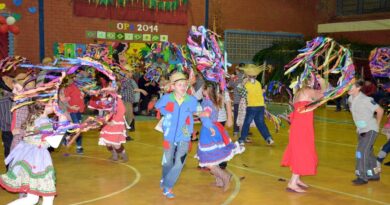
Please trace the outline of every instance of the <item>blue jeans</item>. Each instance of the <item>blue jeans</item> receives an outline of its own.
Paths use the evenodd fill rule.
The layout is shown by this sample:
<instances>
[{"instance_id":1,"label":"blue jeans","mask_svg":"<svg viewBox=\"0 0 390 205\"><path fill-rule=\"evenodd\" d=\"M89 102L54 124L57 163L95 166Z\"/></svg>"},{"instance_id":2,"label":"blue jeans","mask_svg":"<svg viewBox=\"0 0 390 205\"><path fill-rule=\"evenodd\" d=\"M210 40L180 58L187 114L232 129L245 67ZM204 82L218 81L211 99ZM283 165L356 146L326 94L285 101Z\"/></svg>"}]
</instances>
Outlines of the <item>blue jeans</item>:
<instances>
[{"instance_id":1,"label":"blue jeans","mask_svg":"<svg viewBox=\"0 0 390 205\"><path fill-rule=\"evenodd\" d=\"M169 149L164 149L164 152L162 162L163 169L162 170L162 178L163 182L162 187L172 189L175 184L180 174L186 160L190 142L186 142L182 141L183 142L175 142L177 143L170 142L169 145L170 143Z\"/></svg>"},{"instance_id":2,"label":"blue jeans","mask_svg":"<svg viewBox=\"0 0 390 205\"><path fill-rule=\"evenodd\" d=\"M251 122L254 120L256 126L259 131L265 140L272 139L272 138L266 125L264 121L264 106L259 106L257 107L247 107L246 109L246 113L244 121L241 132L241 135L239 139L239 142L244 142L247 138Z\"/></svg>"},{"instance_id":3,"label":"blue jeans","mask_svg":"<svg viewBox=\"0 0 390 205\"><path fill-rule=\"evenodd\" d=\"M238 133L239 131L239 125L238 127L237 122L238 114L239 104L234 104L233 113L234 118L234 122L233 131Z\"/></svg>"},{"instance_id":4,"label":"blue jeans","mask_svg":"<svg viewBox=\"0 0 390 205\"><path fill-rule=\"evenodd\" d=\"M74 113L70 113L71 118L73 123L81 123L82 119L82 116L80 112L76 112ZM82 145L82 135L80 134L81 135L77 138L76 143L77 147L81 147Z\"/></svg>"}]
</instances>

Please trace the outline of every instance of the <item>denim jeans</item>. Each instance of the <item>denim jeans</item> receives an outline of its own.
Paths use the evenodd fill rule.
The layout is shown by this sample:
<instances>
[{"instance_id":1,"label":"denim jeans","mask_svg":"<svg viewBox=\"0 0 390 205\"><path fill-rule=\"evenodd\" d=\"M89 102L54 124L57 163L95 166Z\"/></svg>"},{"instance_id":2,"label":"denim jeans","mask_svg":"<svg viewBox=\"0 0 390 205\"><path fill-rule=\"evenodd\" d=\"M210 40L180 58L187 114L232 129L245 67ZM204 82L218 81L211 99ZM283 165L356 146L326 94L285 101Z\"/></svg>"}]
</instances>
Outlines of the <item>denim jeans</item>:
<instances>
[{"instance_id":1,"label":"denim jeans","mask_svg":"<svg viewBox=\"0 0 390 205\"><path fill-rule=\"evenodd\" d=\"M169 144L169 149L164 149L164 152L162 162L163 169L162 170L162 178L163 182L162 187L172 189L175 184L180 174L186 160L190 142L186 142L182 141L180 142L172 143L171 141Z\"/></svg>"},{"instance_id":2,"label":"denim jeans","mask_svg":"<svg viewBox=\"0 0 390 205\"><path fill-rule=\"evenodd\" d=\"M272 139L272 138L266 125L264 121L264 106L260 106L256 107L247 107L246 109L246 113L241 132L241 135L239 139L239 142L244 142L247 138L251 122L254 120L256 126L259 131L265 140Z\"/></svg>"},{"instance_id":3,"label":"denim jeans","mask_svg":"<svg viewBox=\"0 0 390 205\"><path fill-rule=\"evenodd\" d=\"M233 132L238 133L239 131L239 126L237 124L238 112L239 108L239 104L234 104L233 112L234 122L233 128Z\"/></svg>"},{"instance_id":4,"label":"denim jeans","mask_svg":"<svg viewBox=\"0 0 390 205\"><path fill-rule=\"evenodd\" d=\"M8 154L9 156L10 151L11 143L12 145L13 136L11 131L2 131L2 139L4 147L4 158L7 158ZM6 165L6 170L8 170L8 165Z\"/></svg>"},{"instance_id":5,"label":"denim jeans","mask_svg":"<svg viewBox=\"0 0 390 205\"><path fill-rule=\"evenodd\" d=\"M80 112L76 112L74 113L70 113L71 118L73 123L81 123L82 120L82 116ZM80 133L80 136L76 139L76 143L77 147L81 147L82 145L82 136Z\"/></svg>"}]
</instances>

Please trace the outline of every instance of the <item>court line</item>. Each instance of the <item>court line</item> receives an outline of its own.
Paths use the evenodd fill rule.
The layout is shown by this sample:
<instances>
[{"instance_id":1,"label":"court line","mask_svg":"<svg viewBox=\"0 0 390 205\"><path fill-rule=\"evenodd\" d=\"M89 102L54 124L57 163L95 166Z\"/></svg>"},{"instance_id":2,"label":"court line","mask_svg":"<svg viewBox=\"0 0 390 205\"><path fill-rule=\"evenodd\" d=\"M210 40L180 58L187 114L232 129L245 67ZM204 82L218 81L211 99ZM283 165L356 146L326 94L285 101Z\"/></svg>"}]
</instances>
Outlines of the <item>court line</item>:
<instances>
[{"instance_id":1,"label":"court line","mask_svg":"<svg viewBox=\"0 0 390 205\"><path fill-rule=\"evenodd\" d=\"M103 196L88 200L70 204L71 205L78 205L90 203L100 200L108 198L123 192L131 188L136 184L138 183L141 177L141 175L139 171L137 169L130 165L118 162L114 162L116 163L127 167L132 170L136 174L136 178L134 179L132 183L122 189L111 193ZM71 155L69 156L76 157L82 157L86 158L95 159L103 161L107 161L112 162L111 160L95 157L85 156L75 155Z\"/></svg>"},{"instance_id":2,"label":"court line","mask_svg":"<svg viewBox=\"0 0 390 205\"><path fill-rule=\"evenodd\" d=\"M366 200L366 201L378 203L378 204L389 205L390 203L388 203L381 201L353 194L341 191L316 185L309 184L311 187L322 190L335 193L338 194L348 196L354 198ZM282 178L280 179L289 180L283 177L266 172L262 171L239 166L232 163L229 163L229 166L244 170L245 171L251 172L256 174L263 175L279 179Z\"/></svg>"},{"instance_id":3,"label":"court line","mask_svg":"<svg viewBox=\"0 0 390 205\"><path fill-rule=\"evenodd\" d=\"M336 190L316 185L314 185L310 184L310 186L318 189L342 195L348 196L352 198L362 199L367 201L374 202L379 204L388 205L390 204L385 202L372 199L349 193ZM250 172L271 177L279 179L280 178L287 180L286 178L266 172L252 169L243 167L236 165L233 163L229 163L229 166L244 170ZM230 200L230 195L229 198L222 204L225 205L231 203L236 196L237 196L239 191L236 194L234 190L232 194L233 196L234 194L234 198ZM155 145L139 142L135 142L137 143L145 145L151 147L160 147ZM236 176L238 178L235 178L235 182L239 181L238 177ZM237 187L237 182L236 185Z\"/></svg>"},{"instance_id":4,"label":"court line","mask_svg":"<svg viewBox=\"0 0 390 205\"><path fill-rule=\"evenodd\" d=\"M239 194L241 186L240 180L235 173L230 170L232 174L235 182L235 186L232 192L229 196L222 204L223 205L227 205L231 203L236 197ZM145 146L152 147L156 147L161 150L164 149L160 146L158 146L146 143L135 141L131 142L133 143L137 143ZM194 157L193 153L192 155L188 155L191 156L193 159Z\"/></svg>"},{"instance_id":5,"label":"court line","mask_svg":"<svg viewBox=\"0 0 390 205\"><path fill-rule=\"evenodd\" d=\"M240 180L234 172L232 172L229 168L230 173L232 173L234 181L235 181L235 186L233 191L225 201L225 202L221 204L223 205L227 205L231 203L232 203L232 202L236 197L239 194L241 186Z\"/></svg>"}]
</instances>

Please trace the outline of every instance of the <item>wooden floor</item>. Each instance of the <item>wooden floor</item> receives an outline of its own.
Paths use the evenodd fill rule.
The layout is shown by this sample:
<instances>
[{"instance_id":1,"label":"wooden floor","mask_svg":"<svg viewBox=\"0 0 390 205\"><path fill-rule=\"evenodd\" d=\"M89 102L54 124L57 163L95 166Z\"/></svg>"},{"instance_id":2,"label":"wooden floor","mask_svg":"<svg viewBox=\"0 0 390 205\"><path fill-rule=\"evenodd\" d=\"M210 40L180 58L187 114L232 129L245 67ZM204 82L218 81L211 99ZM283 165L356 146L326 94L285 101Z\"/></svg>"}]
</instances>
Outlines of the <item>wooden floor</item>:
<instances>
[{"instance_id":1,"label":"wooden floor","mask_svg":"<svg viewBox=\"0 0 390 205\"><path fill-rule=\"evenodd\" d=\"M316 111L316 143L319 160L318 175L302 179L312 187L304 194L289 193L285 191L286 183L285 179L290 177L289 169L279 166L282 155L288 141L288 128L284 126L279 133L275 134L272 125L267 122L275 140L275 146L266 146L257 130L252 128L254 143L248 145L245 153L234 158L229 164L229 169L234 175L234 180L228 192L224 193L219 189L210 185L213 181L213 177L208 173L197 169L197 160L193 158L195 150L192 151L180 178L174 189L177 198L171 200L165 199L162 195L159 186L161 174L162 138L161 134L153 130L156 121L138 121L136 125L137 131L131 135L136 139L126 144L126 150L130 158L128 163L114 163L107 160L109 154L105 148L97 145L98 134L94 132L86 133L84 139L85 154L81 156L74 155L74 148L67 150L63 148L52 154L57 175L57 185L58 195L55 200L55 204L59 205L68 204L124 205L131 204L141 205L146 204L166 205L193 204L255 204L295 205L302 204L343 204L352 205L375 204L390 204L389 192L390 188L390 167L384 167L380 181L361 186L353 186L351 181L354 177L355 151L356 140L355 129L349 112L334 112L332 108L323 108ZM17 198L17 196L0 189L0 204L4 204ZM385 142L385 135L380 135L375 145L375 154ZM1 165L0 172L4 174L4 169ZM71 156L64 156L68 151ZM4 157L0 155L0 161Z\"/></svg>"}]
</instances>

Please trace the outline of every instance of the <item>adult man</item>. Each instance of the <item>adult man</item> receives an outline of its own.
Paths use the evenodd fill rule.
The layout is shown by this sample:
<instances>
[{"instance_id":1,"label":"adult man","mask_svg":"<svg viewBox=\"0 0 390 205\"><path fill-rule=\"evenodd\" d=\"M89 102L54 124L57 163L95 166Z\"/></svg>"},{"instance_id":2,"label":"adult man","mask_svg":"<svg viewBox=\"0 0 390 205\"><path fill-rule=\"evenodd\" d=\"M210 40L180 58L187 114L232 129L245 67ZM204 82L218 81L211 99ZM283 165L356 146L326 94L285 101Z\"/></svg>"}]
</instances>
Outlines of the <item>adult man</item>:
<instances>
[{"instance_id":1,"label":"adult man","mask_svg":"<svg viewBox=\"0 0 390 205\"><path fill-rule=\"evenodd\" d=\"M360 80L355 82L351 88L348 92L350 96L348 100L353 119L357 128L358 138L358 144L356 152L356 168L355 173L357 177L356 179L352 181L355 185L367 184L369 180L379 180L380 178L379 174L373 169L377 166L376 162L376 158L373 152L373 145L378 135L379 125L384 112L382 108L371 98L362 93L361 89L364 85L364 81ZM376 116L373 115L376 113Z\"/></svg>"}]
</instances>

